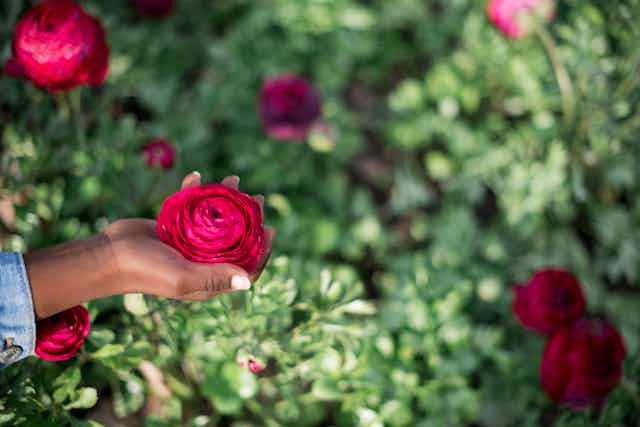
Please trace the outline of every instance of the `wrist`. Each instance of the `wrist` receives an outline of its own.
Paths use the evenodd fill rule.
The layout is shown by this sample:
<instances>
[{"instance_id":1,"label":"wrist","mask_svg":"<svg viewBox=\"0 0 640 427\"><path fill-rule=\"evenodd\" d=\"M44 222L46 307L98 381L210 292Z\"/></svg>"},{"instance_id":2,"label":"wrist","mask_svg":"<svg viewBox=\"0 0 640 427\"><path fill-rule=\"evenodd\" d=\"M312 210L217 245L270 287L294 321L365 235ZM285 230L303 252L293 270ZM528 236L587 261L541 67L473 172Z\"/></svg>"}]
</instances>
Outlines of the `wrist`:
<instances>
[{"instance_id":1,"label":"wrist","mask_svg":"<svg viewBox=\"0 0 640 427\"><path fill-rule=\"evenodd\" d=\"M79 304L98 298L118 293L117 266L114 259L110 241L106 235L100 234L89 238L79 240L56 246L33 251L25 254L24 258L31 287L35 311L38 318L45 318Z\"/></svg>"}]
</instances>

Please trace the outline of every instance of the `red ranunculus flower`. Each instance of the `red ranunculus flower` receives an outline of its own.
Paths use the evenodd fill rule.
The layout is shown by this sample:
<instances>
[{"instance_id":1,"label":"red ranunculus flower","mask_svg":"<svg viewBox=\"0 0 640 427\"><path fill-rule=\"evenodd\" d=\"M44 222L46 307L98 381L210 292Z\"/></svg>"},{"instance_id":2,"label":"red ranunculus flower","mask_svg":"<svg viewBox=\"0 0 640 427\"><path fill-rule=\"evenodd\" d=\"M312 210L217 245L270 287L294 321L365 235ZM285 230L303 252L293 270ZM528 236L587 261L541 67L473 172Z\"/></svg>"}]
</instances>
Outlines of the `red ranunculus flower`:
<instances>
[{"instance_id":1,"label":"red ranunculus flower","mask_svg":"<svg viewBox=\"0 0 640 427\"><path fill-rule=\"evenodd\" d=\"M600 406L610 391L619 383L622 375L622 366L626 351L623 340L616 328L604 319L580 319L572 325L564 328L552 336L546 346L540 371L542 384L547 393L554 401L565 404L576 410L581 410L591 406Z\"/></svg>"},{"instance_id":2,"label":"red ranunculus flower","mask_svg":"<svg viewBox=\"0 0 640 427\"><path fill-rule=\"evenodd\" d=\"M563 327L569 325L584 315L585 307L585 301L580 284L572 274L566 270L555 268L549 268L538 271L534 274L527 285L519 285L514 288L515 295L513 305L513 311L522 324L544 334L550 334Z\"/></svg>"},{"instance_id":3,"label":"red ranunculus flower","mask_svg":"<svg viewBox=\"0 0 640 427\"><path fill-rule=\"evenodd\" d=\"M5 73L30 79L37 85L51 91L59 91L68 90L82 84L99 85L104 81L108 72L109 51L102 26L98 20L84 12L81 6L70 0L45 0L29 10L22 16L15 28L13 43L13 55L5 65Z\"/></svg>"},{"instance_id":4,"label":"red ranunculus flower","mask_svg":"<svg viewBox=\"0 0 640 427\"><path fill-rule=\"evenodd\" d=\"M83 345L85 339L91 329L88 309L82 306L76 306L48 318L37 321L36 326L36 345L35 352L40 358L51 361L61 361L69 359L75 355Z\"/></svg>"},{"instance_id":5,"label":"red ranunculus flower","mask_svg":"<svg viewBox=\"0 0 640 427\"><path fill-rule=\"evenodd\" d=\"M209 184L184 189L167 198L163 203L157 222L157 234L162 241L178 250L186 258L193 261L212 263L229 263L242 267L250 273L254 271L264 251L265 237L261 207L251 196L220 184Z\"/></svg>"},{"instance_id":6,"label":"red ranunculus flower","mask_svg":"<svg viewBox=\"0 0 640 427\"><path fill-rule=\"evenodd\" d=\"M163 17L169 14L173 8L175 4L175 0L132 0L132 2L135 7L140 14L146 16L154 18L158 18Z\"/></svg>"},{"instance_id":7,"label":"red ranunculus flower","mask_svg":"<svg viewBox=\"0 0 640 427\"><path fill-rule=\"evenodd\" d=\"M520 38L530 33L533 29L536 19L540 20L549 21L553 18L555 11L555 0L490 0L487 7L487 11L490 18L496 26L507 36L511 38Z\"/></svg>"},{"instance_id":8,"label":"red ranunculus flower","mask_svg":"<svg viewBox=\"0 0 640 427\"><path fill-rule=\"evenodd\" d=\"M321 115L321 102L320 97L314 87L304 79L293 75L282 75L265 80L259 99L259 113L266 133L273 138L283 140L302 140L306 138L309 131Z\"/></svg>"},{"instance_id":9,"label":"red ranunculus flower","mask_svg":"<svg viewBox=\"0 0 640 427\"><path fill-rule=\"evenodd\" d=\"M251 372L256 374L260 372L265 369L265 365L263 364L259 361L252 358L248 360L248 367Z\"/></svg>"},{"instance_id":10,"label":"red ranunculus flower","mask_svg":"<svg viewBox=\"0 0 640 427\"><path fill-rule=\"evenodd\" d=\"M143 153L147 166L151 168L157 167L163 169L169 169L173 167L176 155L175 150L169 141L161 139L157 139L148 143L143 149Z\"/></svg>"}]
</instances>

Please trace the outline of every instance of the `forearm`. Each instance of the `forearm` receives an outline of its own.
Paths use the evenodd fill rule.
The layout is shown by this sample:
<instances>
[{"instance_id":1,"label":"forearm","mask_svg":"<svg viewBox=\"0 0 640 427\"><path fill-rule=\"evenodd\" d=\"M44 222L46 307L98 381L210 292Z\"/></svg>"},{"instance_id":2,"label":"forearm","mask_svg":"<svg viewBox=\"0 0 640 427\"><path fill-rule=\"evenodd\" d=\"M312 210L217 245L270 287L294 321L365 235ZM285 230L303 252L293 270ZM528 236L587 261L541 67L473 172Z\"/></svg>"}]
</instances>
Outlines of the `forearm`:
<instances>
[{"instance_id":1,"label":"forearm","mask_svg":"<svg viewBox=\"0 0 640 427\"><path fill-rule=\"evenodd\" d=\"M96 236L30 252L25 255L24 259L31 288L36 316L38 319L45 318L79 304L98 298L121 293L120 284L117 278L117 268L108 236L101 234Z\"/></svg>"}]
</instances>

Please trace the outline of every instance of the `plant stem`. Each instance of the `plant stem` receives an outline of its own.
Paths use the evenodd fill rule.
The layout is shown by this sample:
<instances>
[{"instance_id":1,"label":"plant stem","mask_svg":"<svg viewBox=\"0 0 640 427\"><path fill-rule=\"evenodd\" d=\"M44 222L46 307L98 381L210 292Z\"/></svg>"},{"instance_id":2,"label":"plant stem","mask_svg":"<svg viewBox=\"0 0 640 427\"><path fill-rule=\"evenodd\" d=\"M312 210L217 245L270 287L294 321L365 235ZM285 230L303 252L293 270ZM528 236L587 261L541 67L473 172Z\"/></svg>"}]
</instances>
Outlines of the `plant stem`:
<instances>
[{"instance_id":1,"label":"plant stem","mask_svg":"<svg viewBox=\"0 0 640 427\"><path fill-rule=\"evenodd\" d=\"M536 25L536 33L545 47L555 73L562 99L563 110L565 125L570 128L574 120L575 112L575 94L572 82L568 72L560 57L558 48L553 38L544 25Z\"/></svg>"},{"instance_id":2,"label":"plant stem","mask_svg":"<svg viewBox=\"0 0 640 427\"><path fill-rule=\"evenodd\" d=\"M69 101L69 105L71 112L72 122L74 128L76 141L80 146L84 148L86 144L86 136L85 134L86 130L84 118L82 111L82 100L81 87L67 93Z\"/></svg>"},{"instance_id":3,"label":"plant stem","mask_svg":"<svg viewBox=\"0 0 640 427\"><path fill-rule=\"evenodd\" d=\"M246 291L245 296L245 314L247 318L252 316L253 312L253 303L254 291L255 289L253 285L249 290Z\"/></svg>"}]
</instances>

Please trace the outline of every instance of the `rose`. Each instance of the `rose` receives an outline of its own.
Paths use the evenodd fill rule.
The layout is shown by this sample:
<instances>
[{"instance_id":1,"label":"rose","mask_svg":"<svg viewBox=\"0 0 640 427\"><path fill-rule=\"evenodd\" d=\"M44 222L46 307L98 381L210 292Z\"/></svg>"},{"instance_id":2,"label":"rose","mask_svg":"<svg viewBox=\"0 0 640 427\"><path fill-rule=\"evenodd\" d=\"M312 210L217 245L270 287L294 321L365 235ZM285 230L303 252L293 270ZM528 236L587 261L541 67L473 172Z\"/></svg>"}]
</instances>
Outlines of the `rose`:
<instances>
[{"instance_id":1,"label":"rose","mask_svg":"<svg viewBox=\"0 0 640 427\"><path fill-rule=\"evenodd\" d=\"M83 344L85 339L91 328L89 314L88 310L82 306L76 306L50 317L38 321L36 325L36 343L35 352L40 358L51 361L63 361L75 356Z\"/></svg>"},{"instance_id":2,"label":"rose","mask_svg":"<svg viewBox=\"0 0 640 427\"><path fill-rule=\"evenodd\" d=\"M175 0L131 0L134 6L140 14L148 17L157 18L163 17L169 14L173 8L175 4Z\"/></svg>"},{"instance_id":3,"label":"rose","mask_svg":"<svg viewBox=\"0 0 640 427\"><path fill-rule=\"evenodd\" d=\"M534 274L527 285L519 285L514 287L514 294L513 311L522 324L544 334L549 334L573 322L583 316L585 308L585 301L580 284L570 272L557 268L548 268L539 271Z\"/></svg>"},{"instance_id":4,"label":"rose","mask_svg":"<svg viewBox=\"0 0 640 427\"><path fill-rule=\"evenodd\" d=\"M176 249L186 258L193 261L212 263L230 263L243 268L251 274L255 269L264 252L265 238L265 231L263 227L263 217L260 205L251 196L221 184L208 184L184 189L167 198L163 203L157 221L157 234L162 241Z\"/></svg>"},{"instance_id":5,"label":"rose","mask_svg":"<svg viewBox=\"0 0 640 427\"><path fill-rule=\"evenodd\" d=\"M161 139L157 139L148 143L143 149L143 153L146 163L149 168L153 168L155 167L163 169L169 169L173 167L176 155L175 150L169 141Z\"/></svg>"},{"instance_id":6,"label":"rose","mask_svg":"<svg viewBox=\"0 0 640 427\"><path fill-rule=\"evenodd\" d=\"M487 11L490 18L496 26L507 36L511 38L520 38L530 33L536 24L535 19L549 21L553 18L555 11L555 0L490 0L487 7Z\"/></svg>"},{"instance_id":7,"label":"rose","mask_svg":"<svg viewBox=\"0 0 640 427\"><path fill-rule=\"evenodd\" d=\"M622 338L613 325L602 319L580 319L572 325L564 328L551 337L546 346L540 370L542 385L552 400L565 404L576 410L584 409L588 407L601 405L609 392L619 383L622 375L622 366L625 355L625 346Z\"/></svg>"},{"instance_id":8,"label":"rose","mask_svg":"<svg viewBox=\"0 0 640 427\"><path fill-rule=\"evenodd\" d=\"M13 55L5 65L5 72L10 75L31 79L33 83L50 91L59 91L68 90L82 84L99 85L104 81L108 72L109 49L106 43L104 31L99 21L93 17L85 13L81 6L70 0L45 0L29 10L21 17L15 28L13 43Z\"/></svg>"},{"instance_id":9,"label":"rose","mask_svg":"<svg viewBox=\"0 0 640 427\"><path fill-rule=\"evenodd\" d=\"M263 84L259 99L259 114L266 133L273 138L283 140L302 140L306 138L310 130L321 115L321 102L320 97L312 85L302 78L292 75L282 75L265 80Z\"/></svg>"}]
</instances>

